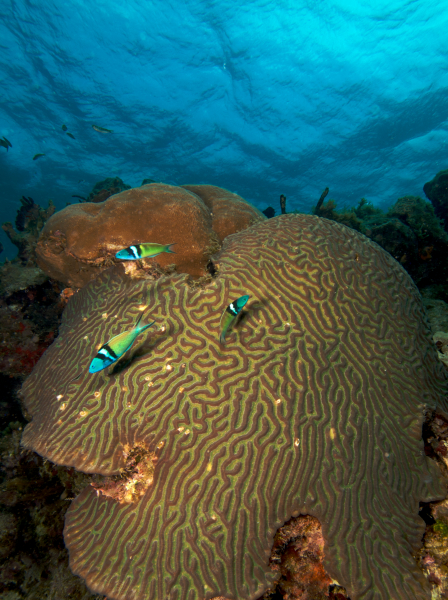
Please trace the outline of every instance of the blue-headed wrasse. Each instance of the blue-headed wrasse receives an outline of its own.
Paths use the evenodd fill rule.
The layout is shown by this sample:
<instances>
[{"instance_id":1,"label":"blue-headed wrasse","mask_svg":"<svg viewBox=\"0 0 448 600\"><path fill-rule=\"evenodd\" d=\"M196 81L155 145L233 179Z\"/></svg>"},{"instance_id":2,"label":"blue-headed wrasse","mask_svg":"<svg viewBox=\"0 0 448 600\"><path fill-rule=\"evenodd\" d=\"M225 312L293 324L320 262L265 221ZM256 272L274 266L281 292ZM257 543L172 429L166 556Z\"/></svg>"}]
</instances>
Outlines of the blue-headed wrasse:
<instances>
[{"instance_id":1,"label":"blue-headed wrasse","mask_svg":"<svg viewBox=\"0 0 448 600\"><path fill-rule=\"evenodd\" d=\"M135 244L116 253L115 257L124 260L136 260L149 257L153 258L162 253L175 253L171 249L172 244L165 245L154 243L145 243L141 244Z\"/></svg>"},{"instance_id":2,"label":"blue-headed wrasse","mask_svg":"<svg viewBox=\"0 0 448 600\"><path fill-rule=\"evenodd\" d=\"M220 343L224 343L226 334L231 327L232 327L241 311L247 302L250 296L249 295L245 295L240 297L236 300L230 303L228 307L224 311L221 318L220 329Z\"/></svg>"},{"instance_id":3,"label":"blue-headed wrasse","mask_svg":"<svg viewBox=\"0 0 448 600\"><path fill-rule=\"evenodd\" d=\"M140 323L144 313L142 313L138 319L136 324L131 330L120 333L101 346L98 352L91 362L89 369L89 373L95 373L106 368L115 362L129 350L140 333L152 326L156 321L141 326Z\"/></svg>"}]
</instances>

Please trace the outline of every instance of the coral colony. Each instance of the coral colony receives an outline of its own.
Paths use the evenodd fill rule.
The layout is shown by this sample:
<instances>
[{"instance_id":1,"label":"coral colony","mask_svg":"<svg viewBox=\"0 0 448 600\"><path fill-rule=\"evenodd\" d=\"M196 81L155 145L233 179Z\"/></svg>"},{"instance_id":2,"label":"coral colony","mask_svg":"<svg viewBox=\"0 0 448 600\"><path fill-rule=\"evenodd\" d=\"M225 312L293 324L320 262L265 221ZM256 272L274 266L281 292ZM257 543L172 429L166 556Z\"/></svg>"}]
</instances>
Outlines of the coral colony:
<instances>
[{"instance_id":1,"label":"coral colony","mask_svg":"<svg viewBox=\"0 0 448 600\"><path fill-rule=\"evenodd\" d=\"M326 188L311 214L287 213L284 195L278 218L272 208L264 214L238 195L212 185L173 186L149 181L132 190L118 178L101 181L86 200L59 210L40 208L31 197L22 198L15 225L4 223L3 229L19 251L18 257L0 266L1 370L9 395L0 412L5 429L1 441L0 583L1 591L29 593L26 569L48 573L37 585L42 595L56 585L64 596L95 593L119 600L155 598L268 598L353 600L428 599L432 588L442 597L448 587L445 574L448 521L446 502L448 426L447 376L448 316L445 259L448 243L443 217L448 201L441 187L446 171L424 186L432 204L416 196L403 196L385 213L362 199L355 208L338 211ZM33 558L23 559L23 542L31 536L37 546ZM435 335L429 335L425 306ZM19 395L23 415L12 394Z\"/></svg>"}]
</instances>

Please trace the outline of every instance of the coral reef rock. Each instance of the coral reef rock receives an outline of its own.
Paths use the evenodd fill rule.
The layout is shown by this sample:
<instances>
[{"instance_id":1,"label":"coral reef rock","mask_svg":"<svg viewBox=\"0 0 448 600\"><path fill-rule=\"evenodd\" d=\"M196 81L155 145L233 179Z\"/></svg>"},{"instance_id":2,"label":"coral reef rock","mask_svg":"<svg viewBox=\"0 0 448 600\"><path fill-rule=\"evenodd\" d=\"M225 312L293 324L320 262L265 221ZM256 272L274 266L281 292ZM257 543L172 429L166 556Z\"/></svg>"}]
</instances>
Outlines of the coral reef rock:
<instances>
[{"instance_id":1,"label":"coral reef rock","mask_svg":"<svg viewBox=\"0 0 448 600\"><path fill-rule=\"evenodd\" d=\"M436 176L430 181L424 184L423 191L434 207L435 214L444 221L445 230L448 230L448 170L442 170L436 174Z\"/></svg>"},{"instance_id":2,"label":"coral reef rock","mask_svg":"<svg viewBox=\"0 0 448 600\"><path fill-rule=\"evenodd\" d=\"M64 534L73 572L83 577L90 589L116 599L257 598L272 585L275 575L268 566L275 531L289 519L305 513L319 520L325 545L324 570L345 589L352 600L428 600L429 585L412 556L421 543L425 525L419 514L419 502L445 498L439 467L423 453L422 425L426 409L447 413L447 379L431 339L419 292L402 267L376 244L347 227L310 215L283 215L226 238L215 263L218 275L200 287L191 287L187 275L163 276L153 283L127 278L119 267L104 272L71 298L64 312L60 334L23 385L23 401L33 421L25 428L22 443L57 464L71 466L82 472L118 478L139 459L153 462L134 475L134 466L128 471L128 485L104 492L91 484L74 499L67 513ZM144 307L148 307L147 318L157 322L113 369L92 375L87 370L98 346L134 324ZM227 304L245 293L251 296L242 316L222 346L219 342L220 317ZM128 499L122 497L125 488L132 490ZM146 488L139 494L144 472Z\"/></svg>"},{"instance_id":3,"label":"coral reef rock","mask_svg":"<svg viewBox=\"0 0 448 600\"><path fill-rule=\"evenodd\" d=\"M55 214L44 227L36 249L38 264L49 276L72 287L81 287L105 269L114 264L116 251L137 243L152 242L167 244L176 242L175 254L161 254L154 259L146 259L146 262L154 260L163 267L174 264L178 272L188 273L194 277L200 277L206 275L206 267L212 255L219 250L220 242L217 234L213 229L213 218L209 208L199 196L180 187L158 184L150 184L125 191L99 204L85 203L69 206ZM216 197L220 189L217 223L221 232L232 233L246 227L258 218L258 211L233 194L227 201L231 211L236 210L232 228L222 198L226 191L219 188L212 188ZM244 207L238 212L237 208L240 204ZM251 213L253 218L246 218Z\"/></svg>"},{"instance_id":4,"label":"coral reef rock","mask_svg":"<svg viewBox=\"0 0 448 600\"><path fill-rule=\"evenodd\" d=\"M0 289L2 293L0 297L0 329L2 333L0 348L0 373L6 374L11 377L22 378L29 374L42 354L52 342L57 334L60 316L64 305L60 300L58 287L47 280L46 276L42 277L43 273L37 268L21 266L19 262L14 262L3 265L0 269ZM22 286L33 281L36 283L22 289ZM33 275L33 271L38 271L37 276ZM6 281L2 278L6 271ZM17 279L13 281L16 273Z\"/></svg>"},{"instance_id":5,"label":"coral reef rock","mask_svg":"<svg viewBox=\"0 0 448 600\"><path fill-rule=\"evenodd\" d=\"M114 178L107 178L104 180L96 183L86 200L88 202L98 203L103 202L111 196L119 193L125 190L131 189L129 185L125 184L118 176Z\"/></svg>"},{"instance_id":6,"label":"coral reef rock","mask_svg":"<svg viewBox=\"0 0 448 600\"><path fill-rule=\"evenodd\" d=\"M35 265L35 247L40 233L45 223L55 212L55 206L50 199L47 209L43 209L30 198L21 197L22 207L18 210L15 223L16 227L15 230L11 222L6 222L2 224L2 228L10 240L18 249L18 259L24 264Z\"/></svg>"},{"instance_id":7,"label":"coral reef rock","mask_svg":"<svg viewBox=\"0 0 448 600\"><path fill-rule=\"evenodd\" d=\"M210 211L212 219L212 228L218 235L221 242L229 235L245 229L251 225L258 221L265 220L266 216L260 211L238 195L222 188L210 185L183 185L182 187L195 194L201 198Z\"/></svg>"}]
</instances>

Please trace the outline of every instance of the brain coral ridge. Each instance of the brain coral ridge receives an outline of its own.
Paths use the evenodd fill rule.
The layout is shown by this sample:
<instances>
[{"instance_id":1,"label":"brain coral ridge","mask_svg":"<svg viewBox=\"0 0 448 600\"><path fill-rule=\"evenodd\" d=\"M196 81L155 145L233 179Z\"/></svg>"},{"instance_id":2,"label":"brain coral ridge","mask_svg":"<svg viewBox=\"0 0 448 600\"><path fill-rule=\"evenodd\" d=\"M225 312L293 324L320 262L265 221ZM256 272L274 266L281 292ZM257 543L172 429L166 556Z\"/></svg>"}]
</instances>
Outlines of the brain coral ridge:
<instances>
[{"instance_id":1,"label":"brain coral ridge","mask_svg":"<svg viewBox=\"0 0 448 600\"><path fill-rule=\"evenodd\" d=\"M184 274L161 278L151 285L125 277L120 266L104 272L70 300L64 314L60 335L40 361L23 387L24 401L33 419L24 431L23 444L53 461L91 473L119 474L133 448L144 446L154 462L153 481L138 502L120 502L89 486L73 501L67 514L65 536L72 570L85 579L90 589L117 600L209 598L254 599L261 595L271 582L268 561L275 531L292 516L309 513L320 520L325 541L325 565L330 575L346 588L352 600L428 599L429 587L411 555L421 542L425 522L418 516L419 502L445 496L436 467L424 456L421 429L425 408L437 406L446 413L446 380L432 347L418 290L400 265L376 244L344 226L314 216L290 214L261 223L226 239L217 261L218 276L204 288L189 288ZM121 368L91 376L86 371L96 347L125 328L132 326L144 305L157 325L141 337ZM217 342L221 310L245 292L252 295L244 315L222 346Z\"/></svg>"}]
</instances>

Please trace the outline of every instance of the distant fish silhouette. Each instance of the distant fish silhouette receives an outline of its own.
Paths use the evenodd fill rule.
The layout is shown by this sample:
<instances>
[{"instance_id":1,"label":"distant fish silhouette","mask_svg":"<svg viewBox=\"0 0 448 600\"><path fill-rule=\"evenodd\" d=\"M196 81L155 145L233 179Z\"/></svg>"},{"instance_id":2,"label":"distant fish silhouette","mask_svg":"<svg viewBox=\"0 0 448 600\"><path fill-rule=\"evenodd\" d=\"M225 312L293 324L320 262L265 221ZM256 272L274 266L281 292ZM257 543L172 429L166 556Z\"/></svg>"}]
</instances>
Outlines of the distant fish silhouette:
<instances>
[{"instance_id":1,"label":"distant fish silhouette","mask_svg":"<svg viewBox=\"0 0 448 600\"><path fill-rule=\"evenodd\" d=\"M65 134L68 135L70 138L75 139L76 139L75 136L68 132Z\"/></svg>"},{"instance_id":2,"label":"distant fish silhouette","mask_svg":"<svg viewBox=\"0 0 448 600\"><path fill-rule=\"evenodd\" d=\"M34 154L33 161L36 160L41 157L45 156L45 154L43 153L39 153L35 155Z\"/></svg>"},{"instance_id":3,"label":"distant fish silhouette","mask_svg":"<svg viewBox=\"0 0 448 600\"><path fill-rule=\"evenodd\" d=\"M67 131L67 127L64 123L62 126L62 130L65 131Z\"/></svg>"},{"instance_id":4,"label":"distant fish silhouette","mask_svg":"<svg viewBox=\"0 0 448 600\"><path fill-rule=\"evenodd\" d=\"M111 133L114 131L99 126L93 125L92 124L92 128L96 131L102 133Z\"/></svg>"},{"instance_id":5,"label":"distant fish silhouette","mask_svg":"<svg viewBox=\"0 0 448 600\"><path fill-rule=\"evenodd\" d=\"M272 207L270 206L261 212L269 219L274 217L275 215L275 209Z\"/></svg>"},{"instance_id":6,"label":"distant fish silhouette","mask_svg":"<svg viewBox=\"0 0 448 600\"><path fill-rule=\"evenodd\" d=\"M6 137L2 137L4 138L0 138L0 146L5 147L8 153L8 148L13 146L12 145L9 141L8 141Z\"/></svg>"},{"instance_id":7,"label":"distant fish silhouette","mask_svg":"<svg viewBox=\"0 0 448 600\"><path fill-rule=\"evenodd\" d=\"M88 201L87 200L86 198L79 195L72 195L72 197L80 199L84 201Z\"/></svg>"}]
</instances>

